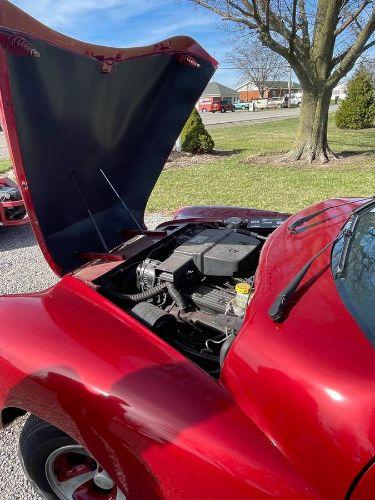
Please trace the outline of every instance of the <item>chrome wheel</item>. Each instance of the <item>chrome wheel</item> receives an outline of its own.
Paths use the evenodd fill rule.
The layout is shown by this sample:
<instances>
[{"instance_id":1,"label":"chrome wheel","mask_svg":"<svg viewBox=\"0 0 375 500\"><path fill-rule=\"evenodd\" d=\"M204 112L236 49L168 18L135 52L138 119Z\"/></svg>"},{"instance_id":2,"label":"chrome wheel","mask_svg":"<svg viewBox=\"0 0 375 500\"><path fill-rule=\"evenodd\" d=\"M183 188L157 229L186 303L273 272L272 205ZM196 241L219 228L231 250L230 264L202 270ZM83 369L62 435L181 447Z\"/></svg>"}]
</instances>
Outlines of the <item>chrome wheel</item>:
<instances>
[{"instance_id":1,"label":"chrome wheel","mask_svg":"<svg viewBox=\"0 0 375 500\"><path fill-rule=\"evenodd\" d=\"M45 465L45 471L46 477L51 488L57 497L62 500L126 500L126 496L121 492L112 479L88 453L80 445L68 445L57 449L50 454L47 459Z\"/></svg>"}]
</instances>

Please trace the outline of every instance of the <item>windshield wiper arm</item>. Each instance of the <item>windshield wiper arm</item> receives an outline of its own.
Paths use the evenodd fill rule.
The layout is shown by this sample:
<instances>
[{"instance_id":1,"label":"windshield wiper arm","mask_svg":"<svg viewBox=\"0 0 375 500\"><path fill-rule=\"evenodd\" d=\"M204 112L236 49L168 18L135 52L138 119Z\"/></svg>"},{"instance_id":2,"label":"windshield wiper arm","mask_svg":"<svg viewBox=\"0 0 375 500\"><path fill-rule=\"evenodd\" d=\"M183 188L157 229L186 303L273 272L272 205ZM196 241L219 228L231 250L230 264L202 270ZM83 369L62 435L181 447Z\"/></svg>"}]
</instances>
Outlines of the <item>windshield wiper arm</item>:
<instances>
[{"instance_id":1,"label":"windshield wiper arm","mask_svg":"<svg viewBox=\"0 0 375 500\"><path fill-rule=\"evenodd\" d=\"M357 223L359 218L357 213L353 218L350 227L344 229L342 233L344 238L344 242L336 272L336 277L343 278L345 269L350 247L354 236Z\"/></svg>"},{"instance_id":2,"label":"windshield wiper arm","mask_svg":"<svg viewBox=\"0 0 375 500\"><path fill-rule=\"evenodd\" d=\"M306 263L292 280L288 284L278 295L271 306L268 312L269 315L274 322L281 322L284 320L286 309L303 279L306 274L315 260L326 250L335 243L342 233L340 233L335 239L331 241L325 246Z\"/></svg>"},{"instance_id":3,"label":"windshield wiper arm","mask_svg":"<svg viewBox=\"0 0 375 500\"><path fill-rule=\"evenodd\" d=\"M351 201L331 206L314 212L306 216L302 217L291 223L288 227L289 232L293 234L297 233L296 229L321 214L329 210L350 204L354 202L360 200L351 200ZM374 196L364 199L370 200L369 203L375 202L375 197ZM357 208L354 212L368 206L368 203Z\"/></svg>"},{"instance_id":4,"label":"windshield wiper arm","mask_svg":"<svg viewBox=\"0 0 375 500\"><path fill-rule=\"evenodd\" d=\"M337 276L340 277L344 273L351 242L354 235L357 223L359 219L359 214L368 209L375 204L375 196L368 198L369 201L356 209L351 216L351 223L347 222L344 229L340 231L338 235L330 242L325 246L307 262L297 274L278 295L269 309L268 313L272 320L276 322L282 322L284 319L286 310L300 284L310 268L313 262L326 250L338 241L343 236L345 239L337 271ZM317 214L317 213L310 215L311 218ZM334 207L329 207L326 209L333 208ZM319 212L325 211L325 209Z\"/></svg>"}]
</instances>

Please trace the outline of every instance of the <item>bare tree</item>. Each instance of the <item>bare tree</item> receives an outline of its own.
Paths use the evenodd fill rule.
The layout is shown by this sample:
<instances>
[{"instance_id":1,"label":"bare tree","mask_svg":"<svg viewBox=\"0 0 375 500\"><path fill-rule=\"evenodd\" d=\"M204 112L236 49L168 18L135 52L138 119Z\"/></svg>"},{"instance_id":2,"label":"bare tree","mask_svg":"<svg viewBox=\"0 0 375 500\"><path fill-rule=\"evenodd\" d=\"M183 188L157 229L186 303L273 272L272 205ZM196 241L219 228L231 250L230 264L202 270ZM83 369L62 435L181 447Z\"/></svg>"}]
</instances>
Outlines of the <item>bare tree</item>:
<instances>
[{"instance_id":1,"label":"bare tree","mask_svg":"<svg viewBox=\"0 0 375 500\"><path fill-rule=\"evenodd\" d=\"M237 70L240 74L240 78L239 83L251 83L256 86L262 99L268 90L273 87L275 82L286 77L287 71L285 59L278 54L264 47L258 43L249 44L245 42L235 44L232 51L226 57L226 61L232 68Z\"/></svg>"},{"instance_id":2,"label":"bare tree","mask_svg":"<svg viewBox=\"0 0 375 500\"><path fill-rule=\"evenodd\" d=\"M366 71L370 74L373 82L373 86L375 87L375 57L373 56L369 56L367 57L363 57L360 62L360 66L363 66Z\"/></svg>"},{"instance_id":3,"label":"bare tree","mask_svg":"<svg viewBox=\"0 0 375 500\"><path fill-rule=\"evenodd\" d=\"M283 57L289 62L300 82L303 90L303 99L297 137L294 147L287 157L293 160L306 159L310 161L317 160L324 162L337 158L328 146L327 133L328 111L333 88L353 67L356 61L366 50L375 45L374 35L375 25L375 0L188 0L217 14L239 32L239 37L243 36L244 31L254 34L264 45Z\"/></svg>"}]
</instances>

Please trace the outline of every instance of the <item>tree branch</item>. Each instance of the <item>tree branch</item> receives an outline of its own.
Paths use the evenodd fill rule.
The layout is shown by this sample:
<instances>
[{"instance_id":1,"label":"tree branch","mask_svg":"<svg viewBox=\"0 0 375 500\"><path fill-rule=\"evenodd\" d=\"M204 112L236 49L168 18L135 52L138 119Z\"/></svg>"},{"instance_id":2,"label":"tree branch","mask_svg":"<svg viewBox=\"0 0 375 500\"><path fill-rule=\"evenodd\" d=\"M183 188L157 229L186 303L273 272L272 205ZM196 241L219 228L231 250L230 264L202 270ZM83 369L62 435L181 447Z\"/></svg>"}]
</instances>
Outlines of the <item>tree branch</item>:
<instances>
[{"instance_id":1,"label":"tree branch","mask_svg":"<svg viewBox=\"0 0 375 500\"><path fill-rule=\"evenodd\" d=\"M351 24L356 20L361 13L365 8L365 7L371 3L371 0L364 0L356 12L351 15L335 32L335 37L336 37L340 34Z\"/></svg>"},{"instance_id":2,"label":"tree branch","mask_svg":"<svg viewBox=\"0 0 375 500\"><path fill-rule=\"evenodd\" d=\"M299 11L300 15L299 24L301 28L302 32L302 40L306 47L307 48L311 47L310 46L309 27L308 18L306 13L305 4L305 0L298 0Z\"/></svg>"},{"instance_id":3,"label":"tree branch","mask_svg":"<svg viewBox=\"0 0 375 500\"><path fill-rule=\"evenodd\" d=\"M291 34L289 42L289 50L292 55L294 51L294 46L296 34L296 24L297 4L297 0L293 0L292 15L292 25Z\"/></svg>"},{"instance_id":4,"label":"tree branch","mask_svg":"<svg viewBox=\"0 0 375 500\"><path fill-rule=\"evenodd\" d=\"M367 42L375 30L375 8L374 8L368 22L361 33L358 36L354 43L344 54L336 69L328 79L326 83L330 86L336 85L339 81L353 66L358 57L366 50L375 44L375 40L366 45Z\"/></svg>"},{"instance_id":5,"label":"tree branch","mask_svg":"<svg viewBox=\"0 0 375 500\"><path fill-rule=\"evenodd\" d=\"M204 0L191 0L196 4L205 8L217 14L225 20L227 20L242 24L244 24L249 27L253 29L257 29L257 24L250 21L245 17L238 17L233 15L228 11L223 10L216 7L212 5ZM248 17L251 18L251 14L249 13Z\"/></svg>"}]
</instances>

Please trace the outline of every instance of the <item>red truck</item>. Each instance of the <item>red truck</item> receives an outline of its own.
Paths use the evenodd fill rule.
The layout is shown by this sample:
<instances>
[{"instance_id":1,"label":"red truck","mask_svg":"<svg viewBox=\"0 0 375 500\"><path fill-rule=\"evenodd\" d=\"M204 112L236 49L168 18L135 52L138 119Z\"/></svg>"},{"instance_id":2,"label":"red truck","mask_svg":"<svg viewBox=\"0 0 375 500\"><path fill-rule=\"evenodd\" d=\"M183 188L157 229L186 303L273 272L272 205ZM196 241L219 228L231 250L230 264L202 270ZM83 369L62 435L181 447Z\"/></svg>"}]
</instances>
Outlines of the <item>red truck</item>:
<instances>
[{"instance_id":1,"label":"red truck","mask_svg":"<svg viewBox=\"0 0 375 500\"><path fill-rule=\"evenodd\" d=\"M235 112L235 108L233 104L229 101L223 100L219 97L201 97L198 102L198 107L199 111L204 112L210 112L215 113L216 111L224 113L224 112L229 111Z\"/></svg>"}]
</instances>

